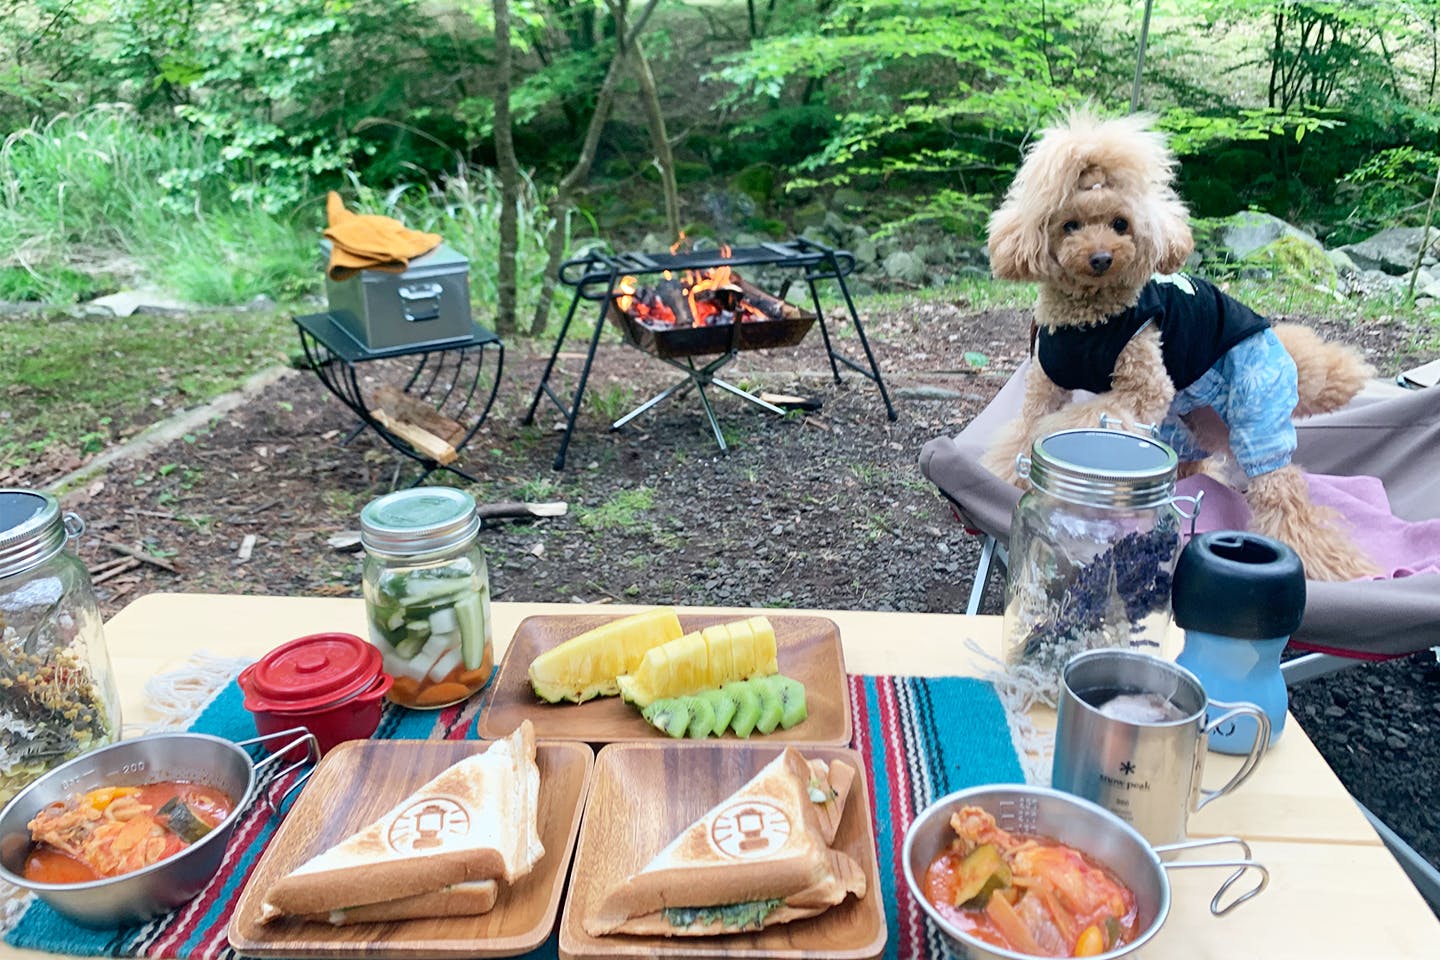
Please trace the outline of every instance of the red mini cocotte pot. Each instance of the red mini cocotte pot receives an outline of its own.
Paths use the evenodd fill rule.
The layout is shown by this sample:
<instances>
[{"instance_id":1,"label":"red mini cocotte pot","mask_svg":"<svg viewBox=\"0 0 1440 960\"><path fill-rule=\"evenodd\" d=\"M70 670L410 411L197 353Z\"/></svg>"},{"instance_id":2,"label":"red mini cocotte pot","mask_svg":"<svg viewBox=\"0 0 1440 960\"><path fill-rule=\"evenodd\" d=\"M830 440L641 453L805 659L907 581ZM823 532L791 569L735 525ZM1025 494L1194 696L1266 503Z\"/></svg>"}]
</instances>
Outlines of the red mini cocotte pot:
<instances>
[{"instance_id":1,"label":"red mini cocotte pot","mask_svg":"<svg viewBox=\"0 0 1440 960\"><path fill-rule=\"evenodd\" d=\"M355 635L344 633L321 633L299 637L276 648L242 671L237 680L244 694L244 706L253 716L258 733L264 735L304 725L316 736L323 754L345 740L370 738L379 725L384 698L394 679L382 671L382 655L375 647Z\"/></svg>"}]
</instances>

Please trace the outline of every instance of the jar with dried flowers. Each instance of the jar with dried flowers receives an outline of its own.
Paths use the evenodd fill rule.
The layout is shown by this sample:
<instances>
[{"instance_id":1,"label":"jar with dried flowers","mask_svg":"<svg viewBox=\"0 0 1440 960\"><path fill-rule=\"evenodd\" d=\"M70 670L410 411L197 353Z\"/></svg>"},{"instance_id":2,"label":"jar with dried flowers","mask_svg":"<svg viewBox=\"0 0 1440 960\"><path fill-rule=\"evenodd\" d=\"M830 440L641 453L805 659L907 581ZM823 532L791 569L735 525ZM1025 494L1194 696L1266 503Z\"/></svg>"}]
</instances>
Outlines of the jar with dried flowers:
<instances>
[{"instance_id":1,"label":"jar with dried flowers","mask_svg":"<svg viewBox=\"0 0 1440 960\"><path fill-rule=\"evenodd\" d=\"M1180 514L1174 489L1178 457L1171 448L1155 439L1119 430L1083 429L1058 432L1038 440L1019 466L1031 484L1012 516L1004 625L1004 650L1010 668L1031 668L1031 678L1043 688L1057 684L1060 671L1071 656L1090 648L1121 647L1173 658L1179 647L1179 637L1171 637L1171 578L1181 544Z\"/></svg>"},{"instance_id":2,"label":"jar with dried flowers","mask_svg":"<svg viewBox=\"0 0 1440 960\"><path fill-rule=\"evenodd\" d=\"M75 514L62 514L53 495L18 489L0 489L0 805L46 771L88 750L110 743L117 737L120 726L119 701L103 637L101 617L86 568L65 544L84 528Z\"/></svg>"}]
</instances>

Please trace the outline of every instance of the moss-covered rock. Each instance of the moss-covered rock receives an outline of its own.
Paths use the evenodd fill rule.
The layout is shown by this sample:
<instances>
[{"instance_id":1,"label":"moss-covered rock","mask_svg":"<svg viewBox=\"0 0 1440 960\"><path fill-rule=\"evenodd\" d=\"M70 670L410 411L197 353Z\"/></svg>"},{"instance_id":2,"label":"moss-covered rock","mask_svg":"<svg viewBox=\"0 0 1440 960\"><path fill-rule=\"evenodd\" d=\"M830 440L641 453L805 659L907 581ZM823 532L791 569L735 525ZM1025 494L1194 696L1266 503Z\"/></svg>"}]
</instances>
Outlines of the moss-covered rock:
<instances>
[{"instance_id":1,"label":"moss-covered rock","mask_svg":"<svg viewBox=\"0 0 1440 960\"><path fill-rule=\"evenodd\" d=\"M1243 259L1240 263L1247 267L1261 267L1270 270L1275 279L1335 286L1338 277L1336 267L1321 247L1293 234L1286 234L1270 242Z\"/></svg>"},{"instance_id":2,"label":"moss-covered rock","mask_svg":"<svg viewBox=\"0 0 1440 960\"><path fill-rule=\"evenodd\" d=\"M769 203L774 194L776 183L776 172L774 166L767 164L753 164L738 172L732 179L733 188L751 197L758 205L763 206Z\"/></svg>"}]
</instances>

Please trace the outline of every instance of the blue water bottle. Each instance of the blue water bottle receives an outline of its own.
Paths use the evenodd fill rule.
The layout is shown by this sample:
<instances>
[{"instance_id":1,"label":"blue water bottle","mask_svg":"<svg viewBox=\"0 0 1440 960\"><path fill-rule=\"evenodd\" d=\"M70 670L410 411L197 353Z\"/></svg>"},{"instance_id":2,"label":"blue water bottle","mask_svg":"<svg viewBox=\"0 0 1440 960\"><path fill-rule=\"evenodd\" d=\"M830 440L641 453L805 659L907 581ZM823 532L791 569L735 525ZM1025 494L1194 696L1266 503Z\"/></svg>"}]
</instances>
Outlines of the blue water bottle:
<instances>
[{"instance_id":1,"label":"blue water bottle","mask_svg":"<svg viewBox=\"0 0 1440 960\"><path fill-rule=\"evenodd\" d=\"M1283 731L1289 698L1280 666L1281 653L1303 616L1306 591L1303 564L1293 548L1276 540L1249 532L1218 531L1194 536L1181 553L1174 575L1172 599L1175 623L1185 630L1184 648L1176 661L1199 677L1208 698L1217 701L1249 701L1261 707L1271 721L1271 746ZM1242 717L1209 733L1209 748L1222 753L1248 754L1256 736L1256 720Z\"/></svg>"}]
</instances>

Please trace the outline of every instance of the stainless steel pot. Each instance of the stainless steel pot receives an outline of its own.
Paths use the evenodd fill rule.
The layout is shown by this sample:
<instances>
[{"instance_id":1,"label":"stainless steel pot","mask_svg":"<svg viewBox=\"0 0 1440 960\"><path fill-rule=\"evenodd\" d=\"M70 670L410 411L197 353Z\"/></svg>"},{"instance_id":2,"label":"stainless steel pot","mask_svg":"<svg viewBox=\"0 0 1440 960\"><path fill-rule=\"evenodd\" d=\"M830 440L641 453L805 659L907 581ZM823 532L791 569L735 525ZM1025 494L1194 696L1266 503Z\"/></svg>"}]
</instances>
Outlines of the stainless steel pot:
<instances>
[{"instance_id":1,"label":"stainless steel pot","mask_svg":"<svg viewBox=\"0 0 1440 960\"><path fill-rule=\"evenodd\" d=\"M923 879L930 863L948 847L955 834L950 825L951 814L965 806L977 806L994 816L999 826L1006 831L1045 836L1082 851L1111 870L1136 896L1140 932L1130 943L1101 955L1106 960L1132 955L1158 933L1170 910L1170 887L1166 870L1217 867L1233 869L1210 902L1210 911L1219 917L1260 893L1269 882L1268 870L1251 859L1248 844L1237 838L1220 838L1152 848L1138 832L1114 815L1089 801L1052 789L1019 785L984 785L953 793L934 802L918 815L906 833L902 857L905 878L911 892L958 956L975 960L1025 960L1027 955L989 945L956 928L924 896ZM1188 849L1226 844L1239 845L1243 860L1162 862L1161 855ZM1259 883L1225 903L1232 886L1252 868L1259 873Z\"/></svg>"},{"instance_id":2,"label":"stainless steel pot","mask_svg":"<svg viewBox=\"0 0 1440 960\"><path fill-rule=\"evenodd\" d=\"M199 893L218 871L237 820L255 798L259 771L303 747L307 755L277 773L278 777L320 758L315 737L302 727L237 743L208 735L192 733L162 733L127 740L87 753L48 772L12 799L0 813L0 880L30 891L61 914L79 925L95 928L111 928L145 922L178 907ZM44 807L101 786L133 786L166 780L183 780L215 787L236 800L233 811L216 828L177 854L151 866L119 876L74 884L36 883L23 877L25 859L33 846L28 823ZM254 761L244 748L287 738L285 744L260 761Z\"/></svg>"}]
</instances>

